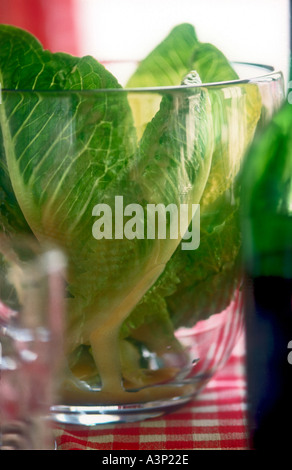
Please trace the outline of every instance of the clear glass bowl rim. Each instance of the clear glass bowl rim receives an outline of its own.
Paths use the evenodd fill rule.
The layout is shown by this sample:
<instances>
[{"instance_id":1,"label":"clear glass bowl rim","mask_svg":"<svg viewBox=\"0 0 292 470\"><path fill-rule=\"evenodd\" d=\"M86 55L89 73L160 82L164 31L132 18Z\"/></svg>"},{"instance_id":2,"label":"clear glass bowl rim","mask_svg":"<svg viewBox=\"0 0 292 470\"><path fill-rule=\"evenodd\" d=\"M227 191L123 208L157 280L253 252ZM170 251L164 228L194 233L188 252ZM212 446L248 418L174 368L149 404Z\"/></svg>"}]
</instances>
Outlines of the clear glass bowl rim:
<instances>
[{"instance_id":1,"label":"clear glass bowl rim","mask_svg":"<svg viewBox=\"0 0 292 470\"><path fill-rule=\"evenodd\" d=\"M230 63L235 66L242 66L254 68L258 68L264 71L249 78L241 78L227 81L209 82L191 85L161 86L128 88L126 87L116 88L84 89L80 90L76 89L62 90L27 89L18 89L2 88L0 83L0 92L11 93L16 92L46 94L52 95L65 94L85 94L108 93L151 93L176 92L182 90L186 90L200 88L229 87L227 86L273 81L283 79L283 72L274 68L273 66L251 62L233 61ZM109 61L114 63L116 61Z\"/></svg>"}]
</instances>

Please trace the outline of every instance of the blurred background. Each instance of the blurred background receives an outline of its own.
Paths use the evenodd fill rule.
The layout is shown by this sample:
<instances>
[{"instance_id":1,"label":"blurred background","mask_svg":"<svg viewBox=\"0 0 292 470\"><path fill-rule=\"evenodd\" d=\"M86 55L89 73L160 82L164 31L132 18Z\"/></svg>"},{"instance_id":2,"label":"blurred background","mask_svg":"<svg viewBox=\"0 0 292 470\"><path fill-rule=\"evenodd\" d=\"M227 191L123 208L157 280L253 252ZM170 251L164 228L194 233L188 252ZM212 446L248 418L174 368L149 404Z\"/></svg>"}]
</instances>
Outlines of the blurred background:
<instances>
[{"instance_id":1,"label":"blurred background","mask_svg":"<svg viewBox=\"0 0 292 470\"><path fill-rule=\"evenodd\" d=\"M91 54L101 61L117 59L122 60L141 59L161 40L165 37L173 26L181 22L189 22L193 24L201 41L214 43L231 60L254 62L271 65L283 71L287 86L289 63L289 0L210 0L0 0L0 22L15 25L26 29L38 37L44 46L54 52L62 51L77 55Z\"/></svg>"}]
</instances>

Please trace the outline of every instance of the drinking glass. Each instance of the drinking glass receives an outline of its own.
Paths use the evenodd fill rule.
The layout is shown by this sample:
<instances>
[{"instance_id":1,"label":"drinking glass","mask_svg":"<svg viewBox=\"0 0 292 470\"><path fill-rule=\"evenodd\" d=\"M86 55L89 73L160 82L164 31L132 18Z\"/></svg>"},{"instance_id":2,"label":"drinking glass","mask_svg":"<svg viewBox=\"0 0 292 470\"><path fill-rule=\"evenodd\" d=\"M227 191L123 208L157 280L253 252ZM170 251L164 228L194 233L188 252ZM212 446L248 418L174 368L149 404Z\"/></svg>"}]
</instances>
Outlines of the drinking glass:
<instances>
[{"instance_id":1,"label":"drinking glass","mask_svg":"<svg viewBox=\"0 0 292 470\"><path fill-rule=\"evenodd\" d=\"M53 449L54 445L52 430L50 423L50 407L56 402L56 381L62 359L62 343L64 310L64 280L65 258L58 248L42 247L27 237L8 238L2 233L0 239L0 344L1 348L0 367L0 450L40 450Z\"/></svg>"}]
</instances>

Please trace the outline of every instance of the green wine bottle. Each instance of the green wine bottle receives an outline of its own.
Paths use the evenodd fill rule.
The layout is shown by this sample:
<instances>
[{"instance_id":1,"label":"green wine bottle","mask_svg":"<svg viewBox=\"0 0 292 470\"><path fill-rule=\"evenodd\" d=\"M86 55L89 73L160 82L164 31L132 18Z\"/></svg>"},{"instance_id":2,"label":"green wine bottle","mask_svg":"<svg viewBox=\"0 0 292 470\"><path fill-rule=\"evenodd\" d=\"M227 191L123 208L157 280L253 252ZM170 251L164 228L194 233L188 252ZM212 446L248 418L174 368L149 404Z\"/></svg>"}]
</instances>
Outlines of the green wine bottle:
<instances>
[{"instance_id":1,"label":"green wine bottle","mask_svg":"<svg viewBox=\"0 0 292 470\"><path fill-rule=\"evenodd\" d=\"M256 137L245 159L242 172L242 216L243 252L246 276L245 287L246 354L249 429L252 449L283 449L291 443L292 417L292 365L289 356L292 346L292 105L288 94L286 100L261 134ZM292 69L289 74L292 81Z\"/></svg>"}]
</instances>

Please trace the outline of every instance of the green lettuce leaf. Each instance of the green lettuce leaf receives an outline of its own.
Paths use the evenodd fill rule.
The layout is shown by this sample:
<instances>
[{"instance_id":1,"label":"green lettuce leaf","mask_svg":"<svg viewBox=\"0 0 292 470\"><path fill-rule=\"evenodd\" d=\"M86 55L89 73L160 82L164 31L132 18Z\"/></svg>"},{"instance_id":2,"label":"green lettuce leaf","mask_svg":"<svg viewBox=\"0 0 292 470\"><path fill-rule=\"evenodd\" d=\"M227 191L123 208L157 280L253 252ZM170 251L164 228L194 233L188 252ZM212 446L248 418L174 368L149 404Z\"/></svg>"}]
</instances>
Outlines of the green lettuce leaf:
<instances>
[{"instance_id":1,"label":"green lettuce leaf","mask_svg":"<svg viewBox=\"0 0 292 470\"><path fill-rule=\"evenodd\" d=\"M135 71L126 84L126 88L154 87L180 85L183 79L191 70L191 53L198 40L194 27L190 24L184 23L173 28L164 40L153 49L139 64ZM147 105L141 111L141 97L134 94L129 94L129 101L132 111L137 132L139 139L142 136L146 126L151 120L159 109L161 100L159 94L149 96Z\"/></svg>"},{"instance_id":2,"label":"green lettuce leaf","mask_svg":"<svg viewBox=\"0 0 292 470\"><path fill-rule=\"evenodd\" d=\"M202 77L204 83L214 83L235 80L239 78L237 74L224 54L216 47L212 44L208 43L203 43L198 41L194 46L191 52L190 64Z\"/></svg>"},{"instance_id":3,"label":"green lettuce leaf","mask_svg":"<svg viewBox=\"0 0 292 470\"><path fill-rule=\"evenodd\" d=\"M179 85L186 74L190 72L191 68L191 53L198 40L194 27L191 24L185 23L174 27L163 41L140 62L138 67L130 78L127 83L127 88L136 87L145 87L168 86Z\"/></svg>"},{"instance_id":4,"label":"green lettuce leaf","mask_svg":"<svg viewBox=\"0 0 292 470\"><path fill-rule=\"evenodd\" d=\"M201 228L199 249L192 251L182 251L180 245L167 264L166 268L158 280L142 299L125 322L121 331L125 336L129 334L143 338L151 344L151 331L147 326L147 322L154 322L154 318L163 312L166 326L169 317L173 326L191 326L196 319L201 320L214 313L220 312L230 304L236 288L240 285L240 274L239 263L241 242L238 217L239 205L237 177L243 156L254 134L261 111L261 97L256 85L239 85L233 88L238 106L234 106L233 96L227 97L228 90L222 86L209 89L213 120L214 144L210 174L201 201ZM161 49L159 45L142 63L142 72L138 69L134 76L136 86L142 86L146 81L149 86L156 84L151 75L146 75L146 65L152 70L152 60L156 64L162 63L161 53L166 42L171 48L163 59L165 62L170 56L168 69L179 68L183 62L185 70L194 70L198 73L203 83L236 80L238 75L224 55L214 45L199 42L193 33L193 38L184 49L183 59L179 60L176 54L176 46L175 35L179 33L179 37L184 37L191 29L189 25L184 24L175 28L162 44ZM177 75L168 73L168 84L178 85ZM222 128L229 134L222 137ZM178 60L174 66L174 58Z\"/></svg>"}]
</instances>

